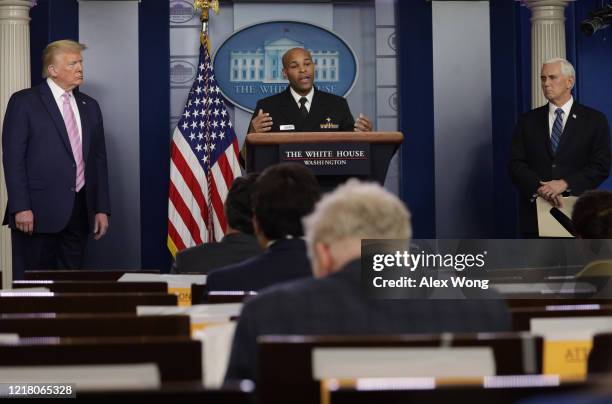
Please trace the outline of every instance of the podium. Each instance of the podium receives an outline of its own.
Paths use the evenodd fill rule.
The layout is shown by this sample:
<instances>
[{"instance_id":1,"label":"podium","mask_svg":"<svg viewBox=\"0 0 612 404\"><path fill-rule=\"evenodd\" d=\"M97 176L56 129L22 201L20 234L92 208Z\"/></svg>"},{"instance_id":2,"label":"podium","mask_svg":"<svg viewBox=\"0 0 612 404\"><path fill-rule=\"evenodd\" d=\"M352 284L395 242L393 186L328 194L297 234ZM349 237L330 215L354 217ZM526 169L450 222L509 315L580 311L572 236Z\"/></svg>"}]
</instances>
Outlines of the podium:
<instances>
[{"instance_id":1,"label":"podium","mask_svg":"<svg viewBox=\"0 0 612 404\"><path fill-rule=\"evenodd\" d=\"M260 172L269 166L285 162L293 162L303 164L312 170L324 190L328 190L352 177L384 183L390 161L393 156L403 141L403 134L399 132L297 132L285 133L279 132L269 133L252 133L246 136L246 166L247 172Z\"/></svg>"}]
</instances>

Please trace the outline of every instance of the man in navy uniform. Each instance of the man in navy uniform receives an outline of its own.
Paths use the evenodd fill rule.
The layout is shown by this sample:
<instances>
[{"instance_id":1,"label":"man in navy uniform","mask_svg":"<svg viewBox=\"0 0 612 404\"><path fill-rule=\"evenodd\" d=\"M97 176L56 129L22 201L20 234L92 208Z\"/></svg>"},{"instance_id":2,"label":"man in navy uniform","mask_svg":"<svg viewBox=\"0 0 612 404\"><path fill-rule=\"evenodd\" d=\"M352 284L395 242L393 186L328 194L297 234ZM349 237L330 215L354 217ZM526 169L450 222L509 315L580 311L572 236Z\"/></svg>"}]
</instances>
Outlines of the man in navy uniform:
<instances>
[{"instance_id":1,"label":"man in navy uniform","mask_svg":"<svg viewBox=\"0 0 612 404\"><path fill-rule=\"evenodd\" d=\"M361 113L355 122L345 98L319 90L314 87L315 65L310 52L302 48L292 48L283 55L283 74L289 81L289 86L285 91L258 101L247 133L275 132L366 131L372 131L372 122Z\"/></svg>"}]
</instances>

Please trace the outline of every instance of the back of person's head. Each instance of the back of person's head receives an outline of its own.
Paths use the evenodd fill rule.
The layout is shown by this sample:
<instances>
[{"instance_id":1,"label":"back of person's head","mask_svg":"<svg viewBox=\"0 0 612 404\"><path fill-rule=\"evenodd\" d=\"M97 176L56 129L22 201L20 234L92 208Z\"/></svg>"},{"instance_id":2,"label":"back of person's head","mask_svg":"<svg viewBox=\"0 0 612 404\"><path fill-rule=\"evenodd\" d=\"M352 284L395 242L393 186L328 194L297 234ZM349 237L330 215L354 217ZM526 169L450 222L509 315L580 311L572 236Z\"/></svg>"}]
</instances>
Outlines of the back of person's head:
<instances>
[{"instance_id":1,"label":"back of person's head","mask_svg":"<svg viewBox=\"0 0 612 404\"><path fill-rule=\"evenodd\" d=\"M233 229L243 233L250 234L254 233L252 221L252 195L255 188L255 184L258 176L255 172L245 176L236 178L232 184L227 196L224 206L228 225Z\"/></svg>"},{"instance_id":2,"label":"back of person's head","mask_svg":"<svg viewBox=\"0 0 612 404\"><path fill-rule=\"evenodd\" d=\"M612 238L612 192L600 190L595 190L586 192L578 198L572 213L572 221L578 237L586 239L607 239Z\"/></svg>"},{"instance_id":3,"label":"back of person's head","mask_svg":"<svg viewBox=\"0 0 612 404\"><path fill-rule=\"evenodd\" d=\"M275 240L290 236L298 237L303 236L302 217L310 213L319 199L321 194L319 185L313 174L304 166L293 163L285 163L272 166L263 171L257 180L253 198L254 214L260 229L268 240Z\"/></svg>"},{"instance_id":4,"label":"back of person's head","mask_svg":"<svg viewBox=\"0 0 612 404\"><path fill-rule=\"evenodd\" d=\"M330 250L332 255L337 254L336 261L343 261L360 257L360 239L410 239L412 235L410 213L404 204L395 196L376 183L367 183L352 179L332 192L325 195L317 205L313 213L304 219L306 238L311 262L316 263L316 251L317 245L331 246ZM339 247L335 252L333 247L336 243Z\"/></svg>"}]
</instances>

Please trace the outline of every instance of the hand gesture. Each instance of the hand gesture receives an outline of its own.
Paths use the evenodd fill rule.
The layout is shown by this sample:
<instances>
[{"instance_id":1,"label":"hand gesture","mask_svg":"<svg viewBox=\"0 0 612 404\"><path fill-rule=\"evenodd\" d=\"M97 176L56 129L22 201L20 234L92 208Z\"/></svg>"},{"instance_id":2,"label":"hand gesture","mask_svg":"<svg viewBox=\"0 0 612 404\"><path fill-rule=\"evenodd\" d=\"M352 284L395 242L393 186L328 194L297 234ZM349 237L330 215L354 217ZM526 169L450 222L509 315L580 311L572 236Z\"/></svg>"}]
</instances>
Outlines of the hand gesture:
<instances>
[{"instance_id":1,"label":"hand gesture","mask_svg":"<svg viewBox=\"0 0 612 404\"><path fill-rule=\"evenodd\" d=\"M360 113L358 118L354 125L354 130L357 131L363 131L367 132L372 131L373 126L371 122L368 117L367 117L361 113Z\"/></svg>"},{"instance_id":2,"label":"hand gesture","mask_svg":"<svg viewBox=\"0 0 612 404\"><path fill-rule=\"evenodd\" d=\"M256 132L254 133L266 132L271 130L273 123L272 118L269 113L265 113L261 108L257 114L251 121L249 133Z\"/></svg>"}]
</instances>

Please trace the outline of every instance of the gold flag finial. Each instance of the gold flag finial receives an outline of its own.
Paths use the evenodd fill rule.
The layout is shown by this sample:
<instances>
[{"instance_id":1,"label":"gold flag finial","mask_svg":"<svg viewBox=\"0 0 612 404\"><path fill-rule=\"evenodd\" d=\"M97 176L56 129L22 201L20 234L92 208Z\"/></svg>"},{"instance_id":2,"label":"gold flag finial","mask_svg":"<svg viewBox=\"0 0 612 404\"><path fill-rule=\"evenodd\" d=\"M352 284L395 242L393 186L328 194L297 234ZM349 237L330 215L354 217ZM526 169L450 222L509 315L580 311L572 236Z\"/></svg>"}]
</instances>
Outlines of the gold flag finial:
<instances>
[{"instance_id":1,"label":"gold flag finial","mask_svg":"<svg viewBox=\"0 0 612 404\"><path fill-rule=\"evenodd\" d=\"M194 0L194 9L198 9L202 11L201 18L202 21L208 21L208 12L211 8L217 15L219 11L219 0Z\"/></svg>"},{"instance_id":2,"label":"gold flag finial","mask_svg":"<svg viewBox=\"0 0 612 404\"><path fill-rule=\"evenodd\" d=\"M194 9L201 10L200 20L202 25L200 36L200 40L202 45L206 46L210 53L210 45L207 38L208 32L209 9L212 9L217 15L219 11L219 0L194 0Z\"/></svg>"}]
</instances>

